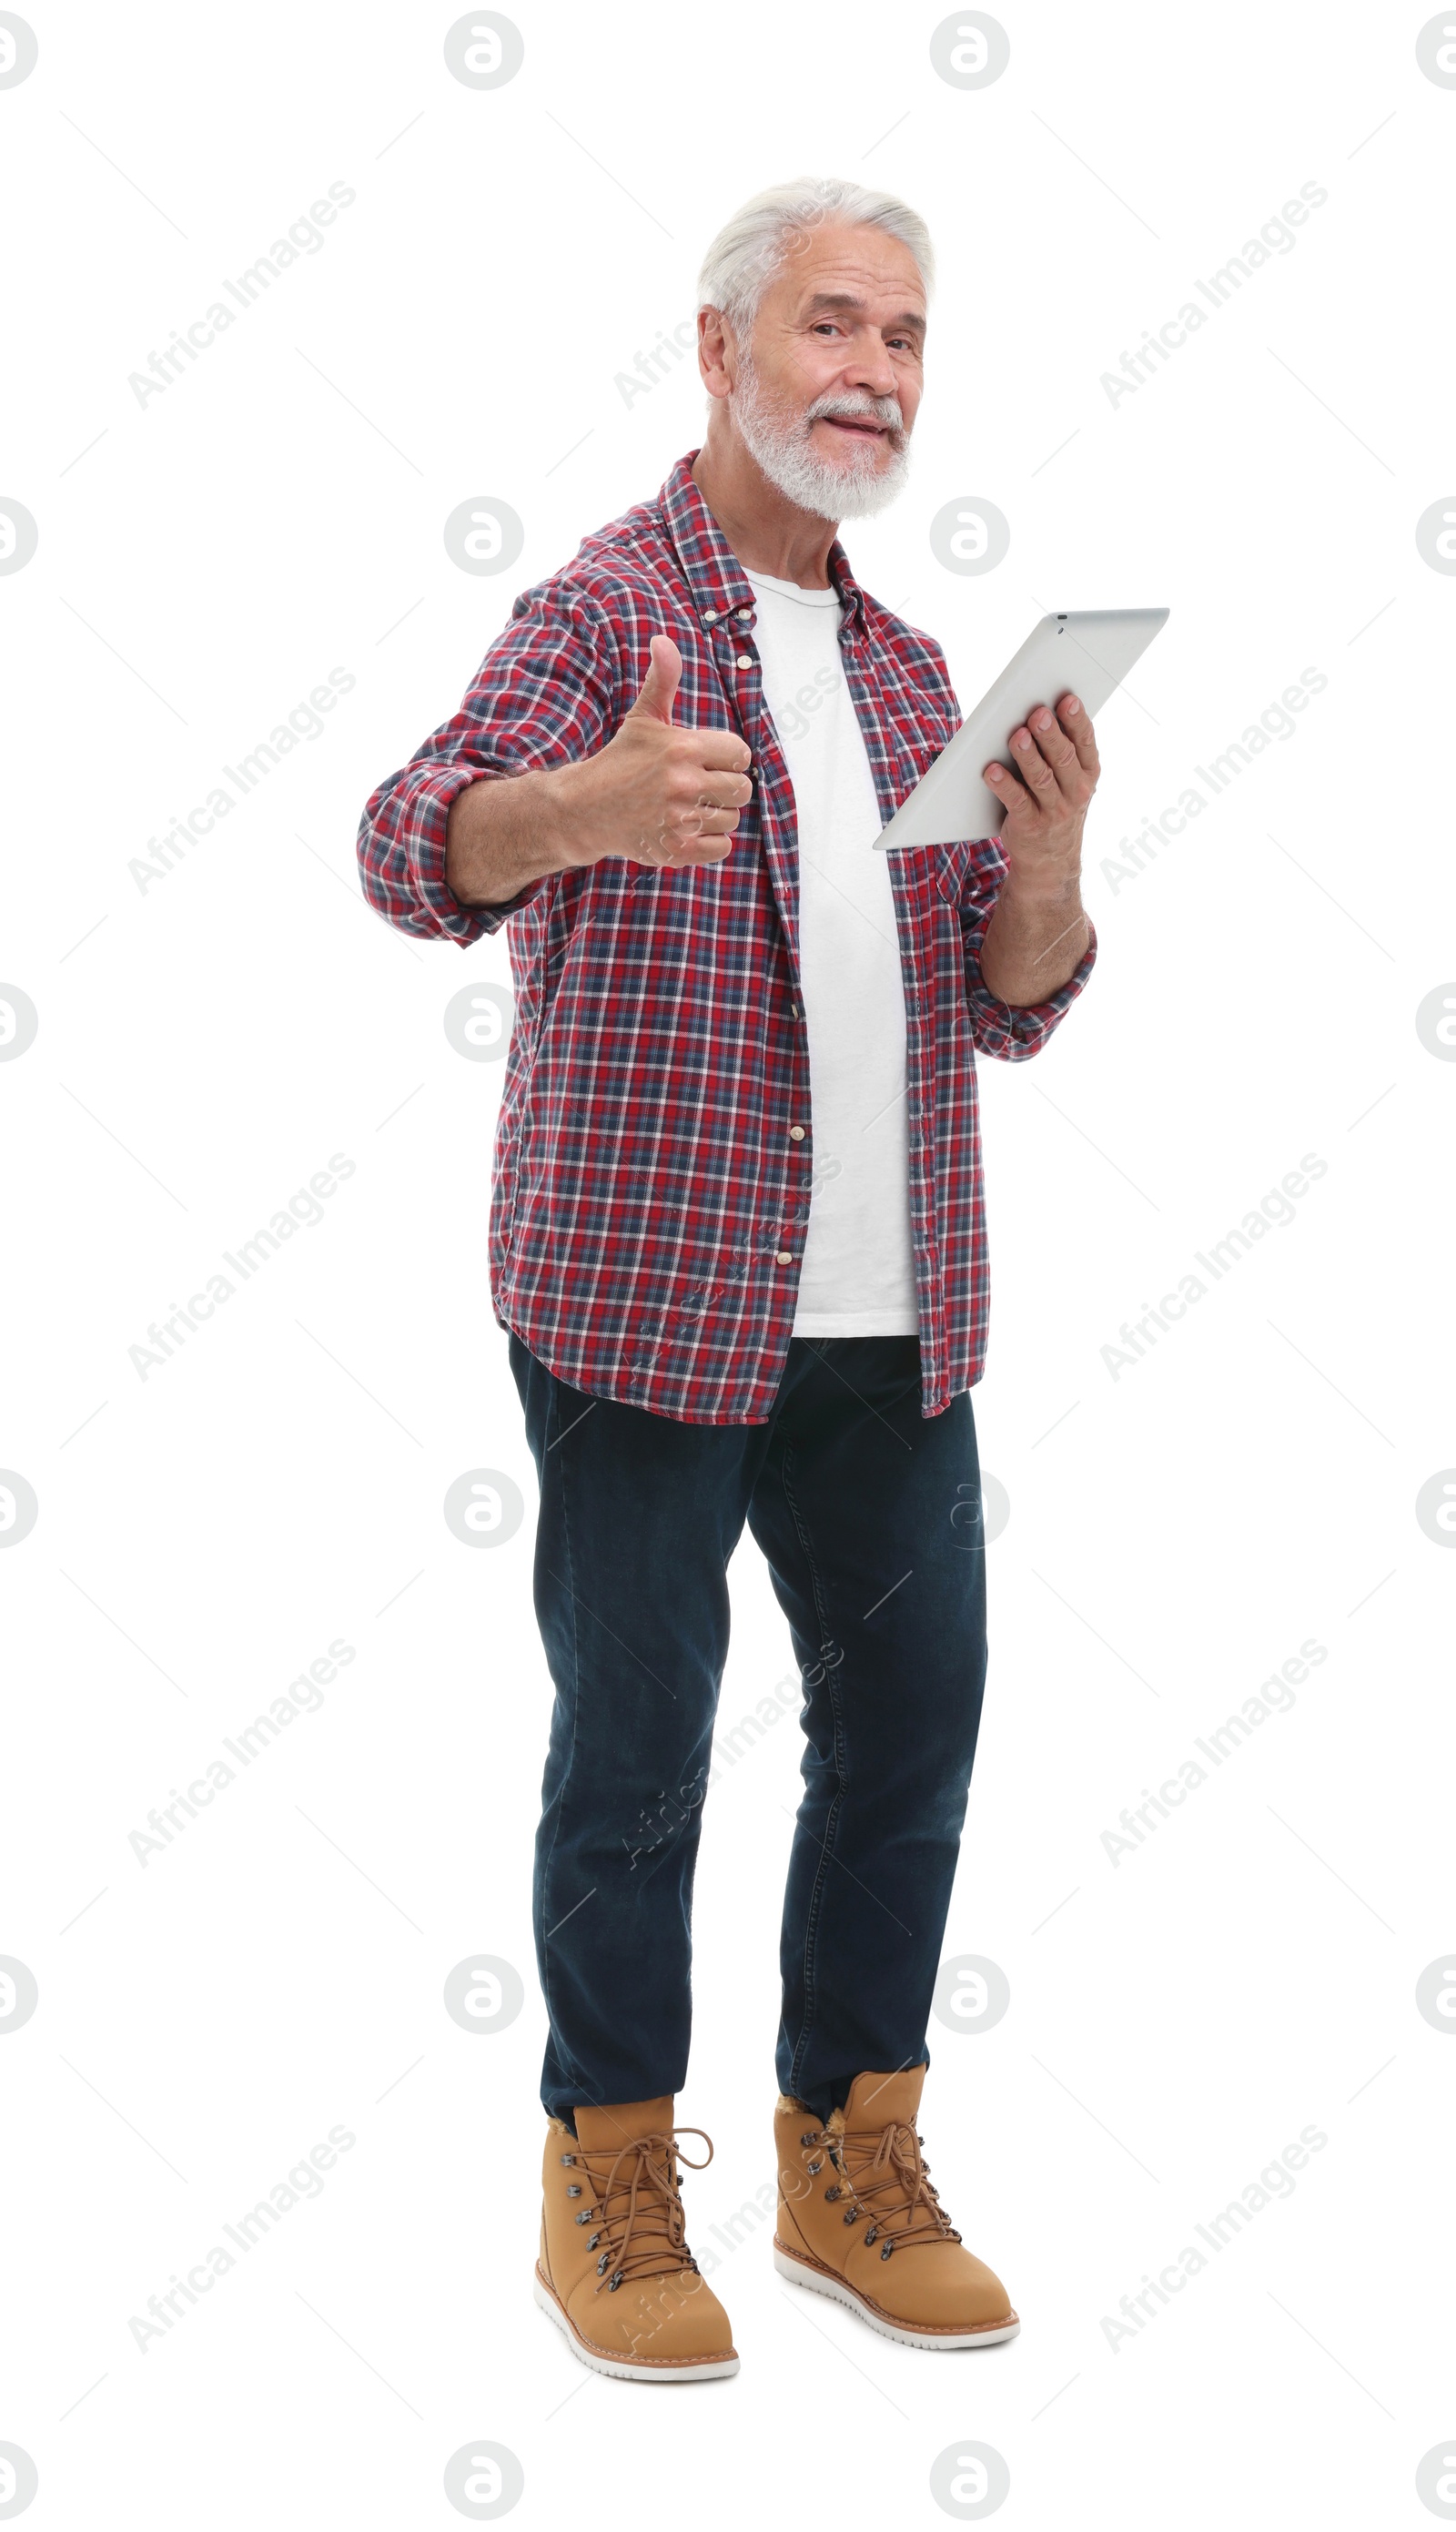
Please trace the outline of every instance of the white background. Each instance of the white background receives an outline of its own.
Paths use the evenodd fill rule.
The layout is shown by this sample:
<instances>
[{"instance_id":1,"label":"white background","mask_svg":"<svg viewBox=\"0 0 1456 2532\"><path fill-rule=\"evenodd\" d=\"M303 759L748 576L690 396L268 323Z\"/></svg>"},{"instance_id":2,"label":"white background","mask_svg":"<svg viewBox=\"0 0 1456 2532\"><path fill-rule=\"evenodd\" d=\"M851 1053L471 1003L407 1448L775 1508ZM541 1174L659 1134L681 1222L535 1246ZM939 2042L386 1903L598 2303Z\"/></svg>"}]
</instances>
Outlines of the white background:
<instances>
[{"instance_id":1,"label":"white background","mask_svg":"<svg viewBox=\"0 0 1456 2532\"><path fill-rule=\"evenodd\" d=\"M1456 96L1417 67L1420 8L1008 8L1009 70L978 92L935 74L931 10L520 6L521 73L483 93L449 76L441 14L360 6L32 10L39 65L0 99L12 388L0 490L38 521L35 558L0 584L8 750L5 977L37 1007L36 1042L0 1071L6 1144L9 1361L0 1459L36 1490L38 1522L0 1561L8 1633L3 1950L34 1973L38 2010L4 2040L8 2265L0 2433L36 2463L35 2522L448 2524L444 2463L478 2438L519 2456L522 2522L940 2521L929 2466L971 2437L1005 2456L1010 2524L1421 2524L1417 2463L1455 2429L1448 2168L1456 2038L1416 2011L1416 1978L1452 1946L1449 1553L1416 1523L1417 1489L1456 1460L1449 1355L1451 1068L1417 1037L1417 1006L1456 972L1448 766L1455 582L1421 557L1415 522L1452 490L1447 285ZM690 362L628 404L616 378L692 312L700 251L748 193L797 172L856 176L903 193L928 219L942 259L910 491L845 541L866 585L942 641L968 706L1046 604L1168 604L1172 622L1106 719L1086 882L1101 948L1092 985L1036 1065L982 1070L995 1297L978 1431L1012 1512L990 1554L991 1684L946 1953L994 1959L1013 1997L994 2032L932 2027L926 2145L956 2221L1006 2279L1026 2325L1012 2347L959 2359L900 2350L774 2278L765 2221L715 2247L744 2368L735 2383L657 2396L585 2376L530 2302L541 2129L529 1867L549 1699L529 1595L533 1478L485 1272L489 1143L502 1068L454 1052L441 1013L465 983L509 978L507 944L411 946L362 904L353 836L364 795L451 712L513 601L701 440L701 396ZM681 2111L717 2141L687 2201L700 2250L770 2180L777 1913L798 1775L791 1714L715 1790L698 1877L698 2040ZM321 1703L144 1867L128 1839L336 1637L357 1650ZM141 2353L128 2325L337 2123L358 2139L325 2185ZM1114 1866L1101 1836L1309 1637L1328 1659L1186 1806ZM337 180L358 200L240 321L143 408L127 379ZM142 1380L128 1351L337 1152L356 1174L225 1308ZM1310 1152L1327 1174L1157 1348L1114 1380L1100 1351ZM216 833L142 892L128 866L337 665L355 687ZM1297 2185L1115 2350L1100 2326L1308 2124L1328 2137ZM1100 865L1310 666L1327 687L1154 865L1116 886ZM1102 376L1310 181L1329 200L1152 378L1114 406ZM751 1542L736 1563L726 1726L792 1667L787 1637ZM444 2013L443 1981L476 1947L519 1968L528 2001L510 2028L475 2037ZM514 1477L529 1519L487 1554L446 1529L445 1487L475 1467ZM457 569L441 526L472 495L512 504L526 547L502 579ZM928 521L961 496L1006 513L1011 550L984 578L937 562Z\"/></svg>"}]
</instances>

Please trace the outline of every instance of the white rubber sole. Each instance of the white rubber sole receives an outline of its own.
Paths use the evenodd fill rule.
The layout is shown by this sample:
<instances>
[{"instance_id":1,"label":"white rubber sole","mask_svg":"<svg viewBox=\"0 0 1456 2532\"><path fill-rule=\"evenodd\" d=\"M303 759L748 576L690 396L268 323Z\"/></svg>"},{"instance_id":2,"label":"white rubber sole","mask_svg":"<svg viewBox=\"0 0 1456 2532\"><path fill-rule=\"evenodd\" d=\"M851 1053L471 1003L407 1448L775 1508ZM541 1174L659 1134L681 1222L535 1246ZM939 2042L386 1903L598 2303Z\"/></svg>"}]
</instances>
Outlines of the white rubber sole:
<instances>
[{"instance_id":1,"label":"white rubber sole","mask_svg":"<svg viewBox=\"0 0 1456 2532\"><path fill-rule=\"evenodd\" d=\"M889 2322L880 2316L844 2280L830 2276L775 2247L773 2255L776 2271L789 2281L841 2303L878 2333L906 2345L927 2350L962 2350L1002 2343L1019 2335L1020 2320L1014 2320L1003 2327L959 2333L918 2331Z\"/></svg>"},{"instance_id":2,"label":"white rubber sole","mask_svg":"<svg viewBox=\"0 0 1456 2532\"><path fill-rule=\"evenodd\" d=\"M741 2362L736 2354L718 2360L674 2366L656 2362L638 2362L610 2357L594 2349L581 2337L558 2299L537 2274L533 2278L534 2301L561 2331L577 2360L596 2373L621 2381L659 2384L687 2384L737 2376Z\"/></svg>"}]
</instances>

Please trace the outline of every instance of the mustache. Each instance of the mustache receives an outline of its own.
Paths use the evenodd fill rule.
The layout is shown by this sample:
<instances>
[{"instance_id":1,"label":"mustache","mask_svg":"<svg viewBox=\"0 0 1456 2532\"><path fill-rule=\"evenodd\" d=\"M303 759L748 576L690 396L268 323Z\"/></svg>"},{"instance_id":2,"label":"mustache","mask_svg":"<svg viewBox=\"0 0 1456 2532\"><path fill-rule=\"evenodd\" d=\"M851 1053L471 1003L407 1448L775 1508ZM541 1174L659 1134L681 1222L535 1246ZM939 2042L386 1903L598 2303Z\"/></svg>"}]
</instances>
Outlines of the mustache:
<instances>
[{"instance_id":1,"label":"mustache","mask_svg":"<svg viewBox=\"0 0 1456 2532\"><path fill-rule=\"evenodd\" d=\"M871 421L903 440L906 431L902 408L897 397L877 398L867 394L861 396L830 394L817 399L807 409L804 426L807 432L819 418Z\"/></svg>"}]
</instances>

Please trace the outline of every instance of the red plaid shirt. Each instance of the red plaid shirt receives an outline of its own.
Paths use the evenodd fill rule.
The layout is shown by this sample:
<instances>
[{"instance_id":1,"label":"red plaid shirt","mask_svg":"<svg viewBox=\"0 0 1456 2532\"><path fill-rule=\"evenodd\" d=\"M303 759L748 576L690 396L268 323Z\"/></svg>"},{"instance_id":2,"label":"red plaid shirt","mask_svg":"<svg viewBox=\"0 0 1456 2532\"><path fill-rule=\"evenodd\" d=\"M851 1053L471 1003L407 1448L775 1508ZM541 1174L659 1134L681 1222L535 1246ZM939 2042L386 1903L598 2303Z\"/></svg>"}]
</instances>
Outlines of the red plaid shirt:
<instances>
[{"instance_id":1,"label":"red plaid shirt","mask_svg":"<svg viewBox=\"0 0 1456 2532\"><path fill-rule=\"evenodd\" d=\"M799 973L796 812L790 778L763 698L753 635L756 594L692 478L693 450L675 465L658 494L586 539L573 562L521 595L456 715L369 797L358 838L364 890L372 907L411 936L471 944L507 921L517 1002L495 1139L489 1249L494 1314L565 1382L692 1423L759 1423L770 1416L792 1331L814 1162L807 1031ZM1036 1007L1011 1007L986 989L978 956L1007 864L997 840L902 850L889 856L906 1003L910 1195L925 1416L981 1375L989 1300L975 1053L1021 1061L1036 1053L1081 990L1095 958L1095 938L1069 983ZM505 906L463 907L444 881L448 810L469 783L581 760L605 745L642 689L653 632L670 633L684 660L675 717L684 724L739 731L751 748L756 784L725 862L666 872L614 857L535 881ZM861 590L836 539L828 567L847 608L840 637L846 676L886 822L961 721L940 648Z\"/></svg>"}]
</instances>

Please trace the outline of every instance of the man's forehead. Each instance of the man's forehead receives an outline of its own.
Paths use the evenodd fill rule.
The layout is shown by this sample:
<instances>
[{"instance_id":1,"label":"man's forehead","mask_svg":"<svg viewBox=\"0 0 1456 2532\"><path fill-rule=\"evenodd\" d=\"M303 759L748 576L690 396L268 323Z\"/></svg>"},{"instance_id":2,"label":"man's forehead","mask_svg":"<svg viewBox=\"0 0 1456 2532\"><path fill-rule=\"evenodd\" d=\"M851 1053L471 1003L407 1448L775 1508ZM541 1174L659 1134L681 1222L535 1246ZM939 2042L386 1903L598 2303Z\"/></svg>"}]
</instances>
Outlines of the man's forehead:
<instances>
[{"instance_id":1,"label":"man's forehead","mask_svg":"<svg viewBox=\"0 0 1456 2532\"><path fill-rule=\"evenodd\" d=\"M902 321L924 332L925 300L923 282L909 248L881 231L868 237L806 241L799 255L791 253L771 294L782 311L801 318L819 313L868 316L873 321Z\"/></svg>"}]
</instances>

